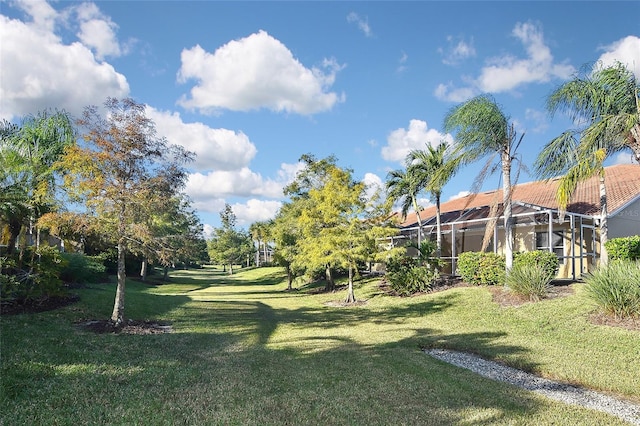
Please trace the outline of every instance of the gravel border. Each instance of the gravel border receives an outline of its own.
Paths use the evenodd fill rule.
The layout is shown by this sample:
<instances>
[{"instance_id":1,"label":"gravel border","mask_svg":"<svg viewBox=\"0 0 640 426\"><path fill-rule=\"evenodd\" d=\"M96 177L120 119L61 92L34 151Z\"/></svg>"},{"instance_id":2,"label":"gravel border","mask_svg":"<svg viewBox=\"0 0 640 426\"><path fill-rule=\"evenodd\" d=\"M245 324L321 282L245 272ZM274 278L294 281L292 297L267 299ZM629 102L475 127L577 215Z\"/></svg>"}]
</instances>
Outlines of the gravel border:
<instances>
[{"instance_id":1,"label":"gravel border","mask_svg":"<svg viewBox=\"0 0 640 426\"><path fill-rule=\"evenodd\" d=\"M607 413L620 418L634 425L640 425L640 405L604 394L538 377L532 374L466 353L442 349L424 349L425 353L437 359L472 371L490 379L508 383L537 393L558 401L573 405L577 405Z\"/></svg>"}]
</instances>

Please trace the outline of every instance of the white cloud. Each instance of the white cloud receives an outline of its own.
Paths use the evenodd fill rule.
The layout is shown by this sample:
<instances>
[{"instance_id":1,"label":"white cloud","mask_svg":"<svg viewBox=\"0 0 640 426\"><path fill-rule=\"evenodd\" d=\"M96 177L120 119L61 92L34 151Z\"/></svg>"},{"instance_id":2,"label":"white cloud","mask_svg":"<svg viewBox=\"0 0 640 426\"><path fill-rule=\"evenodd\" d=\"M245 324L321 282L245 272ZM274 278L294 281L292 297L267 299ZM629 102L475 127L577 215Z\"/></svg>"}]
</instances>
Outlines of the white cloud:
<instances>
[{"instance_id":1,"label":"white cloud","mask_svg":"<svg viewBox=\"0 0 640 426\"><path fill-rule=\"evenodd\" d=\"M121 48L116 36L116 32L118 27L109 17L103 15L97 6L92 3L83 3L75 8L79 21L79 29L77 36L83 44L93 49L97 58L101 60L107 56L119 57L122 53Z\"/></svg>"},{"instance_id":2,"label":"white cloud","mask_svg":"<svg viewBox=\"0 0 640 426\"><path fill-rule=\"evenodd\" d=\"M458 88L454 87L453 83L450 82L446 84L439 84L434 91L434 95L439 99L444 100L451 102L460 103L465 101L480 93L476 88L472 87L462 87Z\"/></svg>"},{"instance_id":3,"label":"white cloud","mask_svg":"<svg viewBox=\"0 0 640 426\"><path fill-rule=\"evenodd\" d=\"M186 186L185 191L192 199L197 200L204 198L220 198L230 196L242 197L261 196L272 198L282 198L282 183L276 181L271 179L265 179L261 174L251 171L248 167L244 167L238 170L220 171L209 172L208 174L196 173L190 174Z\"/></svg>"},{"instance_id":4,"label":"white cloud","mask_svg":"<svg viewBox=\"0 0 640 426\"><path fill-rule=\"evenodd\" d=\"M203 232L205 239L209 240L210 239L213 237L214 229L215 229L212 225L208 224L204 224L203 227Z\"/></svg>"},{"instance_id":5,"label":"white cloud","mask_svg":"<svg viewBox=\"0 0 640 426\"><path fill-rule=\"evenodd\" d=\"M54 31L56 19L61 19L46 2L25 2L17 4L30 14L33 22L25 22L0 15L0 36L2 40L2 77L0 81L0 117L10 119L50 108L64 109L77 116L86 105L102 104L108 96L121 97L129 95L129 87L125 77L106 62L98 62L89 48L78 41L66 45Z\"/></svg>"},{"instance_id":6,"label":"white cloud","mask_svg":"<svg viewBox=\"0 0 640 426\"><path fill-rule=\"evenodd\" d=\"M347 22L351 23L355 23L359 29L363 32L366 37L372 37L373 33L369 25L367 17L361 18L356 12L352 12L347 15Z\"/></svg>"},{"instance_id":7,"label":"white cloud","mask_svg":"<svg viewBox=\"0 0 640 426\"><path fill-rule=\"evenodd\" d=\"M541 133L547 130L549 126L549 122L547 118L548 117L546 113L542 111L536 110L528 107L525 111L525 118L527 121L532 123L531 132L536 133ZM521 133L525 131L523 130Z\"/></svg>"},{"instance_id":8,"label":"white cloud","mask_svg":"<svg viewBox=\"0 0 640 426\"><path fill-rule=\"evenodd\" d=\"M278 199L283 199L283 187L292 182L298 171L304 167L301 163L292 164L282 163L276 174L276 179L266 178L246 167L236 170L228 170L214 171L207 173L193 173L188 176L185 192L194 202L194 206L199 210L207 212L214 212L220 209L220 205L224 206L224 199L228 197Z\"/></svg>"},{"instance_id":9,"label":"white cloud","mask_svg":"<svg viewBox=\"0 0 640 426\"><path fill-rule=\"evenodd\" d=\"M181 54L182 65L178 73L178 81L183 84L192 79L197 82L190 92L190 96L184 96L179 100L179 104L190 109L198 109L204 113L214 113L222 109L245 111L264 108L279 112L290 112L307 115L329 110L337 103L344 100L344 96L328 91L341 67L334 59L324 59L321 68L306 69L293 55L285 45L264 31L260 31L245 38L231 41L217 49L213 54L206 51L198 45L190 49L184 49Z\"/></svg>"},{"instance_id":10,"label":"white cloud","mask_svg":"<svg viewBox=\"0 0 640 426\"><path fill-rule=\"evenodd\" d=\"M474 41L472 37L468 42L461 38L455 38L452 36L448 36L447 39L448 45L446 49L440 47L439 51L443 56L442 62L448 65L456 65L468 58L476 56L476 51L474 45L473 46Z\"/></svg>"},{"instance_id":11,"label":"white cloud","mask_svg":"<svg viewBox=\"0 0 640 426\"><path fill-rule=\"evenodd\" d=\"M191 166L200 171L209 170L221 170L226 171L240 169L247 166L255 156L257 151L255 146L244 133L225 129L216 129L199 122L191 123L184 123L178 112L159 111L147 105L147 114L155 123L158 134L167 138L170 143L181 145L196 154L196 160Z\"/></svg>"},{"instance_id":12,"label":"white cloud","mask_svg":"<svg viewBox=\"0 0 640 426\"><path fill-rule=\"evenodd\" d=\"M574 67L566 63L555 63L549 47L545 44L542 29L533 23L517 23L512 32L512 36L519 40L526 50L526 56L522 58L511 55L506 55L488 59L477 78L466 82L467 87L457 88L450 84L446 85L440 84L433 93L440 99L457 102L462 98L468 99L472 94L483 93L498 93L512 91L521 85L533 83L544 83L556 78L564 80L570 78L575 71Z\"/></svg>"},{"instance_id":13,"label":"white cloud","mask_svg":"<svg viewBox=\"0 0 640 426\"><path fill-rule=\"evenodd\" d=\"M636 163L635 160L633 153L630 151L619 152L613 159L613 164L632 164Z\"/></svg>"},{"instance_id":14,"label":"white cloud","mask_svg":"<svg viewBox=\"0 0 640 426\"><path fill-rule=\"evenodd\" d=\"M274 218L278 211L282 207L282 202L278 201L251 199L244 203L238 203L232 204L232 209L240 226L246 226L258 221L266 221Z\"/></svg>"},{"instance_id":15,"label":"white cloud","mask_svg":"<svg viewBox=\"0 0 640 426\"><path fill-rule=\"evenodd\" d=\"M399 73L401 73L407 70L408 67L405 65L408 59L408 55L404 52L402 52L402 54L399 60L399 64L396 70Z\"/></svg>"},{"instance_id":16,"label":"white cloud","mask_svg":"<svg viewBox=\"0 0 640 426\"><path fill-rule=\"evenodd\" d=\"M385 190L385 185L382 180L378 175L371 173L365 173L364 177L362 181L366 187L366 199L370 200L374 199L377 195L384 198Z\"/></svg>"},{"instance_id":17,"label":"white cloud","mask_svg":"<svg viewBox=\"0 0 640 426\"><path fill-rule=\"evenodd\" d=\"M450 134L443 134L434 129L428 129L427 122L420 120L414 119L410 121L408 129L400 128L395 130L390 133L387 139L387 145L382 148L382 158L388 161L395 161L403 163L407 155L411 150L418 149L425 149L427 144L434 146L443 141L450 143L454 142Z\"/></svg>"},{"instance_id":18,"label":"white cloud","mask_svg":"<svg viewBox=\"0 0 640 426\"><path fill-rule=\"evenodd\" d=\"M609 66L618 61L626 65L634 74L640 80L640 37L631 35L619 40L604 48L605 52L600 56L598 61L602 63L603 66Z\"/></svg>"},{"instance_id":19,"label":"white cloud","mask_svg":"<svg viewBox=\"0 0 640 426\"><path fill-rule=\"evenodd\" d=\"M447 201L449 201L460 198L465 197L471 194L471 193L472 192L464 190L466 191L461 191L456 194L449 197Z\"/></svg>"}]
</instances>

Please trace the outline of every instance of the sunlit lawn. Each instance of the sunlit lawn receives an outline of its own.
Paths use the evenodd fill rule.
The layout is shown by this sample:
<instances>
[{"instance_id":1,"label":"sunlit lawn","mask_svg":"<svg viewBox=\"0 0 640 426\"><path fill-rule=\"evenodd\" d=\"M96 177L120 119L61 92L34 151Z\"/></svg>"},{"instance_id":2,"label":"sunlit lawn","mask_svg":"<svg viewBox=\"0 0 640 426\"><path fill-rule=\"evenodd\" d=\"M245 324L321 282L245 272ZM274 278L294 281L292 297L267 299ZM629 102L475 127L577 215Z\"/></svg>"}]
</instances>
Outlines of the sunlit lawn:
<instances>
[{"instance_id":1,"label":"sunlit lawn","mask_svg":"<svg viewBox=\"0 0 640 426\"><path fill-rule=\"evenodd\" d=\"M507 309L494 303L487 288L460 288L409 298L385 296L374 279L357 283L355 296L366 301L365 305L344 308L328 306L326 302L344 299L344 292L324 294L307 285L287 293L282 270L273 268L236 271L231 277L211 268L195 271L174 271L171 283L153 286L134 282L128 284L126 315L131 318L169 321L174 332L154 335L96 334L79 329L74 323L110 316L115 286L107 283L80 290L81 302L55 311L2 317L1 363L2 369L1 424L141 424L413 424L619 424L616 419L594 411L563 405L432 359L420 350L424 347L443 347L469 351L550 377L621 395L640 402L640 332L589 324L588 315L594 308L587 303L578 284L575 295Z\"/></svg>"}]
</instances>

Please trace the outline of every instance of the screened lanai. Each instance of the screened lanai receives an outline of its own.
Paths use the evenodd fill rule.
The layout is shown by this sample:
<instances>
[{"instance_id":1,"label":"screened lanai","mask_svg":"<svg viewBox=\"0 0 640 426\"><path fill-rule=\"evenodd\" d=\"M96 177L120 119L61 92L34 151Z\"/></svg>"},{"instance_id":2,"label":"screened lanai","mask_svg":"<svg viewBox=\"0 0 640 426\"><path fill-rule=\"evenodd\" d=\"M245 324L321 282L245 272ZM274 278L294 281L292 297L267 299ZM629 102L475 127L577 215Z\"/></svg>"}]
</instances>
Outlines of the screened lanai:
<instances>
[{"instance_id":1,"label":"screened lanai","mask_svg":"<svg viewBox=\"0 0 640 426\"><path fill-rule=\"evenodd\" d=\"M512 249L514 253L536 250L546 250L556 253L561 264L556 278L576 280L595 266L599 253L598 221L595 217L569 212L561 214L556 210L516 201L512 205L513 240ZM442 243L442 259L446 264L443 272L456 274L456 262L460 253L471 251L481 251L483 241L486 233L488 245L485 250L503 254L505 248L503 208L499 203L492 212L490 206L483 206L446 212L441 215ZM394 245L405 244L409 241L418 242L418 225L401 228L400 236L394 238ZM436 240L436 216L423 219L421 239Z\"/></svg>"}]
</instances>

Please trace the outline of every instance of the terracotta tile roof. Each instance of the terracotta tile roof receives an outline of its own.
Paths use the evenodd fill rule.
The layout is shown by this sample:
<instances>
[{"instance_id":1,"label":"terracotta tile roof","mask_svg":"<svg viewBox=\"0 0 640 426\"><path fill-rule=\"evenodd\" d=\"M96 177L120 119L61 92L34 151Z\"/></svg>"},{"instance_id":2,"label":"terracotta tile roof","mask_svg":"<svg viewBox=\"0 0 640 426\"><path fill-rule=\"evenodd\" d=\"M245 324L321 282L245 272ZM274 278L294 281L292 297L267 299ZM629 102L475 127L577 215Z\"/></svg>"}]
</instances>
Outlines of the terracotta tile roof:
<instances>
[{"instance_id":1,"label":"terracotta tile roof","mask_svg":"<svg viewBox=\"0 0 640 426\"><path fill-rule=\"evenodd\" d=\"M640 166L632 164L610 166L605 168L605 181L607 194L608 210L610 215L640 196ZM520 184L514 187L512 200L547 208L558 209L558 204L556 200L556 192L558 187L559 177L546 181L537 181ZM599 191L599 180L597 176L579 184L571 202L567 207L567 211L580 214L595 216L599 215L600 210ZM448 201L441 204L441 212L445 213L479 207L489 206L494 203L502 201L502 190L474 194ZM435 216L435 205L422 210L420 217L424 223ZM417 223L416 213L410 213L399 226L403 227L411 226Z\"/></svg>"}]
</instances>

